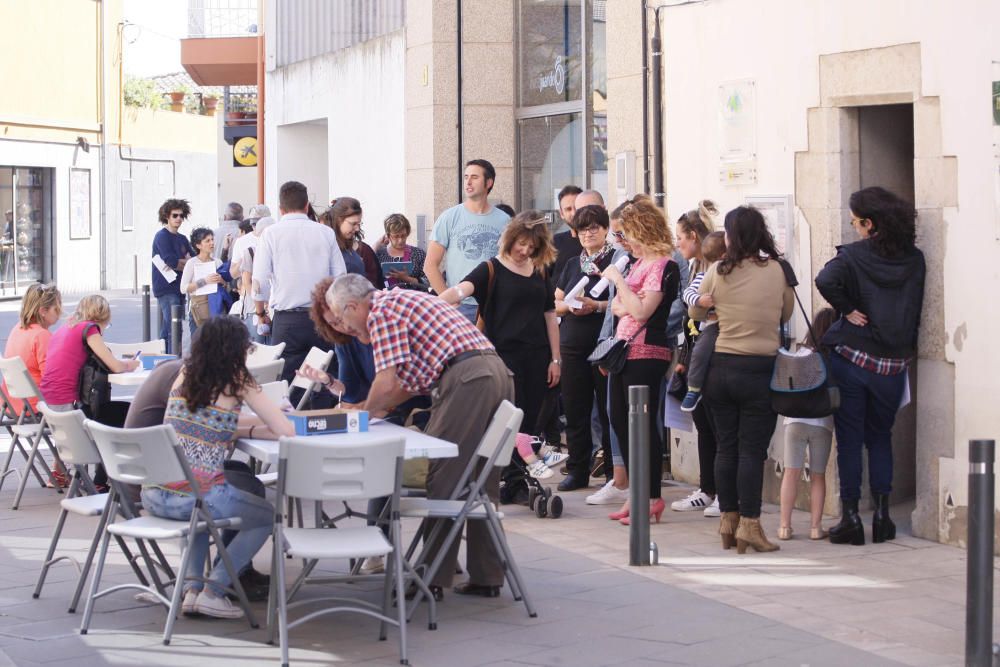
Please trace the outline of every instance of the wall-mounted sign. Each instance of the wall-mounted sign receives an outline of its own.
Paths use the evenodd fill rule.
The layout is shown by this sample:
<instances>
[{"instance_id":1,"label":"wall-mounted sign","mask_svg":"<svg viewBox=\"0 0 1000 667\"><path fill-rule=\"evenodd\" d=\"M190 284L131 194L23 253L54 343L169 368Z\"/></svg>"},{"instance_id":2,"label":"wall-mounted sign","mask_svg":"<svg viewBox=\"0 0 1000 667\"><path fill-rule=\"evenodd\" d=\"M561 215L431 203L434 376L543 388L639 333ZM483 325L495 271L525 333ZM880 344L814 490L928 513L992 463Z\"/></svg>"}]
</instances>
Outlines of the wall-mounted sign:
<instances>
[{"instance_id":1,"label":"wall-mounted sign","mask_svg":"<svg viewBox=\"0 0 1000 667\"><path fill-rule=\"evenodd\" d=\"M755 82L751 80L742 80L723 83L718 90L717 107L720 162L720 181L727 185L740 185L756 183L756 117Z\"/></svg>"},{"instance_id":2,"label":"wall-mounted sign","mask_svg":"<svg viewBox=\"0 0 1000 667\"><path fill-rule=\"evenodd\" d=\"M91 237L91 182L90 169L70 168L70 239L87 239Z\"/></svg>"},{"instance_id":3,"label":"wall-mounted sign","mask_svg":"<svg viewBox=\"0 0 1000 667\"><path fill-rule=\"evenodd\" d=\"M543 92L549 88L553 88L557 94L562 95L565 90L566 71L563 62L563 56L556 56L552 70L538 77L538 88L539 92Z\"/></svg>"},{"instance_id":4,"label":"wall-mounted sign","mask_svg":"<svg viewBox=\"0 0 1000 667\"><path fill-rule=\"evenodd\" d=\"M257 146L257 138L248 136L238 139L233 145L233 159L234 167L256 167L258 163Z\"/></svg>"}]
</instances>

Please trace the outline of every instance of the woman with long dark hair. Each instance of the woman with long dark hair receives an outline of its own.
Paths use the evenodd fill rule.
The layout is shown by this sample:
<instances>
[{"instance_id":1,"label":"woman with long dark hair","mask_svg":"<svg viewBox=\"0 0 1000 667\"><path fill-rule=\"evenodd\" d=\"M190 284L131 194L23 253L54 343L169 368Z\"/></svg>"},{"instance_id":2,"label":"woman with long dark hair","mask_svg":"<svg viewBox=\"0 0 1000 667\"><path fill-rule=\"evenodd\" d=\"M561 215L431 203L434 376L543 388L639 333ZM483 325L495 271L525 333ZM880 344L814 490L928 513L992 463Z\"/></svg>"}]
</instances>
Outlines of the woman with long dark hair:
<instances>
[{"instance_id":1,"label":"woman with long dark hair","mask_svg":"<svg viewBox=\"0 0 1000 667\"><path fill-rule=\"evenodd\" d=\"M754 208L742 206L728 212L724 222L727 250L724 258L707 269L698 293L710 297L690 309L693 317L702 320L713 305L719 322L719 332L704 388L704 398L714 423L718 447L715 465L715 474L721 513L720 530L724 549L737 545L741 554L749 546L758 551L774 551L780 547L768 541L760 525L761 502L764 462L777 417L770 404L769 385L779 344L779 326L793 314L794 294L778 261L780 255L762 214Z\"/></svg>"},{"instance_id":2,"label":"woman with long dark hair","mask_svg":"<svg viewBox=\"0 0 1000 667\"><path fill-rule=\"evenodd\" d=\"M246 356L251 346L248 331L237 318L217 317L206 321L194 334L190 353L170 391L164 422L173 427L197 482L205 504L216 518L239 517L242 525L227 547L236 571L242 571L270 536L275 509L267 500L233 486L225 479L224 462L235 439L241 407L245 403L259 416L264 425L251 428L249 437L277 437L294 435L294 428L277 405L267 398L246 367ZM228 571L220 564L214 567L207 582L193 579L182 581L185 588L182 610L185 614L197 613L222 618L239 618L244 612L225 597L225 591L232 583ZM187 481L181 480L160 486L146 486L142 492L143 505L152 515L172 519L189 519L196 500ZM189 573L193 578L204 573L209 546L207 533L196 538L189 564Z\"/></svg>"},{"instance_id":3,"label":"woman with long dark hair","mask_svg":"<svg viewBox=\"0 0 1000 667\"><path fill-rule=\"evenodd\" d=\"M837 255L820 271L815 282L819 291L841 316L822 339L831 350L831 374L840 391L841 405L834 418L837 439L840 492L843 509L841 522L829 531L832 543L864 545L864 530L858 511L862 474L862 445L867 446L870 484L875 506L872 525L873 543L895 538L895 526L889 516L889 497L893 473L892 428L907 382L907 369L917 353L917 341L926 270L924 255L915 245L915 210L910 204L881 187L869 187L850 195L851 223L861 240L837 248Z\"/></svg>"}]
</instances>

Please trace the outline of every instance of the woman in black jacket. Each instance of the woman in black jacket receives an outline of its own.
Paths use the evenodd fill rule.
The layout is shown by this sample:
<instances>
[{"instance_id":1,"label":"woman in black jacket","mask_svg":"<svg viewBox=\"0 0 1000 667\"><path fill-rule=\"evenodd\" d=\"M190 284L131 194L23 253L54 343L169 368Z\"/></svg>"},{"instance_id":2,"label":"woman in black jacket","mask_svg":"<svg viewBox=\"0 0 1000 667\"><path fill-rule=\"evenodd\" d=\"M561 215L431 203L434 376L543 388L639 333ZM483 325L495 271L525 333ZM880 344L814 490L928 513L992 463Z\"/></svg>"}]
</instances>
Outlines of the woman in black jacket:
<instances>
[{"instance_id":1,"label":"woman in black jacket","mask_svg":"<svg viewBox=\"0 0 1000 667\"><path fill-rule=\"evenodd\" d=\"M842 506L842 521L829 532L832 543L864 545L864 530L858 511L862 474L862 445L868 448L870 485L875 505L872 527L873 543L895 538L895 527L888 514L893 468L891 439L893 423L906 386L908 365L915 357L926 270L923 253L915 247L915 210L911 205L881 187L869 187L850 195L851 223L862 240L839 247L837 255L822 269L815 281L819 291L841 316L822 339L831 351L831 376L840 390L841 404L835 418Z\"/></svg>"}]
</instances>

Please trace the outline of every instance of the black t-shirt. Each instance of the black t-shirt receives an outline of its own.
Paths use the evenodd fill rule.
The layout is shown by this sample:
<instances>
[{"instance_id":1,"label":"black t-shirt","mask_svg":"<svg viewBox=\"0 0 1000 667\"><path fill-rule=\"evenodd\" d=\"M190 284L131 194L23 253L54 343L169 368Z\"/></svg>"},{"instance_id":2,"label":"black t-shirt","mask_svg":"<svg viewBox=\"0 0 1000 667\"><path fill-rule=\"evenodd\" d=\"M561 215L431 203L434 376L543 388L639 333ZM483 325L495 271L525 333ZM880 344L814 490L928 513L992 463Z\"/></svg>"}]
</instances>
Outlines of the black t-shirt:
<instances>
[{"instance_id":1,"label":"black t-shirt","mask_svg":"<svg viewBox=\"0 0 1000 667\"><path fill-rule=\"evenodd\" d=\"M571 312L563 316L560 325L560 343L562 349L579 353L590 353L596 345L604 319L604 314L595 312L588 315L578 316ZM564 294L569 292L579 281L583 277L578 252L571 261L567 261L557 282L557 286ZM589 290L593 288L600 279L600 275L588 276L588 282L583 295L590 297ZM613 253L610 252L596 264L602 271L611 264ZM607 292L599 299L606 300Z\"/></svg>"},{"instance_id":2,"label":"black t-shirt","mask_svg":"<svg viewBox=\"0 0 1000 667\"><path fill-rule=\"evenodd\" d=\"M558 280L562 273L564 267L569 260L578 258L582 251L582 246L578 238L573 236L570 231L564 231L554 235L553 242L555 248L557 252L557 256L552 268L552 275Z\"/></svg>"},{"instance_id":3,"label":"black t-shirt","mask_svg":"<svg viewBox=\"0 0 1000 667\"><path fill-rule=\"evenodd\" d=\"M530 277L522 276L507 269L498 258L493 258L494 278L492 293L488 295L489 269L486 262L481 263L463 279L474 284L475 296L485 323L485 334L498 350L508 350L526 347L536 348L549 346L544 313L554 310L554 282L549 274L544 275L536 270Z\"/></svg>"}]
</instances>

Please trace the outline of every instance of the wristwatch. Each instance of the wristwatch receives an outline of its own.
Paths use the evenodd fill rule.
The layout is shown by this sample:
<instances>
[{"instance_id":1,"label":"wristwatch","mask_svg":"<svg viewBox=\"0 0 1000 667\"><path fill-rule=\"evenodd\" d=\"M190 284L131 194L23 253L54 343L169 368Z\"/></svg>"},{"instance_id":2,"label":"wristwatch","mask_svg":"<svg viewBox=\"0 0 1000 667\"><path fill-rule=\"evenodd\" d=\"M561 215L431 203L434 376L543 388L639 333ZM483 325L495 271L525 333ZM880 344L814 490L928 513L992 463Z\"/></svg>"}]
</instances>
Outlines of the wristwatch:
<instances>
[{"instance_id":1,"label":"wristwatch","mask_svg":"<svg viewBox=\"0 0 1000 667\"><path fill-rule=\"evenodd\" d=\"M561 359L552 359L550 363L559 366L561 366Z\"/></svg>"}]
</instances>

